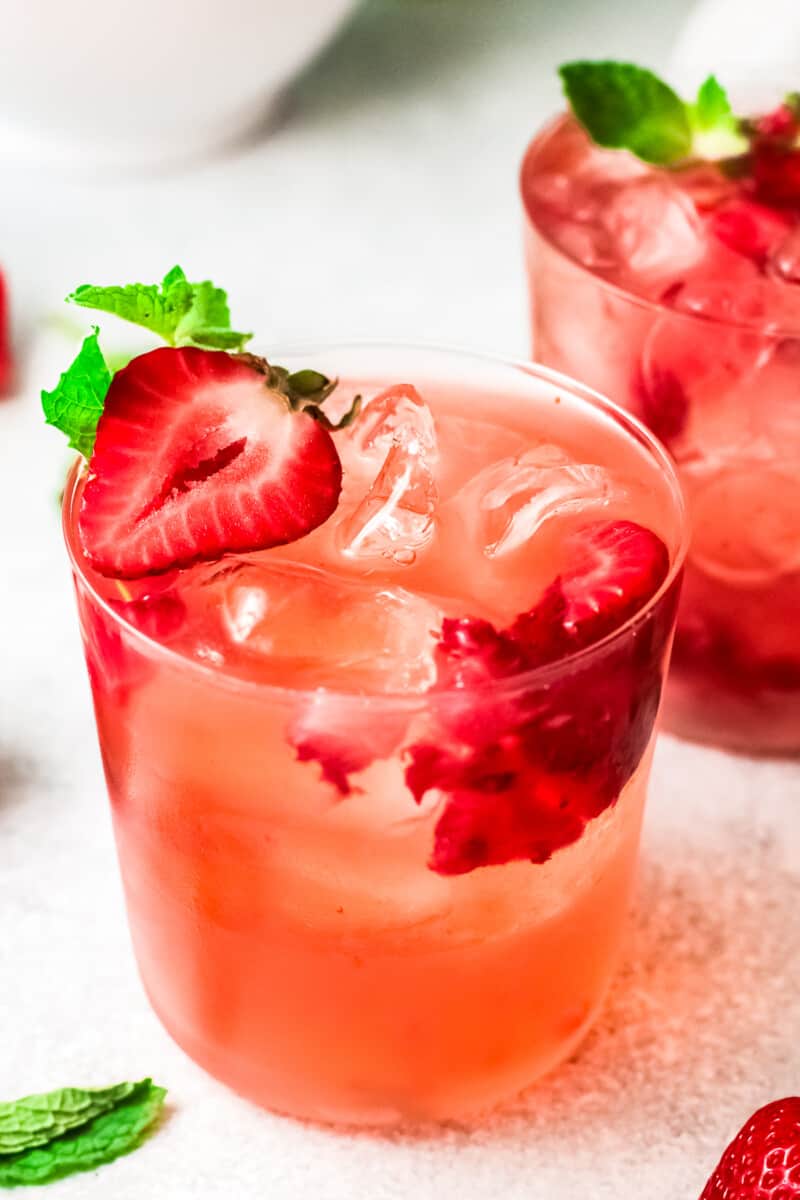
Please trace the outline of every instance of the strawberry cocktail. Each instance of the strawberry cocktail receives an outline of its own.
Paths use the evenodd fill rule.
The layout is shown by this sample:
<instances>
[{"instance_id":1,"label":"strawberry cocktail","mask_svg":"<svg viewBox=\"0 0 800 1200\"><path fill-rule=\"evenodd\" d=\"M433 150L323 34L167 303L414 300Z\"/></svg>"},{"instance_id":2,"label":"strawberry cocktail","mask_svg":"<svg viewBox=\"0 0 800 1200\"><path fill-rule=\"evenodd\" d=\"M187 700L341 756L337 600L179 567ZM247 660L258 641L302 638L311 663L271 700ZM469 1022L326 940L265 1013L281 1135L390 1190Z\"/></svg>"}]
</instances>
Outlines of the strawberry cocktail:
<instances>
[{"instance_id":1,"label":"strawberry cocktail","mask_svg":"<svg viewBox=\"0 0 800 1200\"><path fill-rule=\"evenodd\" d=\"M535 353L544 362L578 377L635 411L665 443L678 465L693 527L666 706L668 726L684 734L738 748L768 751L800 751L800 189L800 123L794 99L769 116L751 121L735 118L717 81L707 80L693 106L685 104L650 73L621 64L577 63L561 69L573 113L556 121L532 143L522 173Z\"/></svg>"},{"instance_id":2,"label":"strawberry cocktail","mask_svg":"<svg viewBox=\"0 0 800 1200\"><path fill-rule=\"evenodd\" d=\"M617 958L630 893L657 712L673 627L685 532L679 489L668 460L642 429L596 396L551 373L470 355L408 348L336 348L269 363L200 323L189 337L166 329L174 344L141 355L97 388L102 400L78 435L65 416L74 384L96 377L101 353L94 334L45 404L50 419L84 443L65 498L65 522L132 934L145 988L168 1031L201 1065L248 1097L277 1110L323 1120L375 1124L470 1114L520 1089L571 1051L597 1012ZM98 289L75 298L120 312L118 298Z\"/></svg>"}]
</instances>

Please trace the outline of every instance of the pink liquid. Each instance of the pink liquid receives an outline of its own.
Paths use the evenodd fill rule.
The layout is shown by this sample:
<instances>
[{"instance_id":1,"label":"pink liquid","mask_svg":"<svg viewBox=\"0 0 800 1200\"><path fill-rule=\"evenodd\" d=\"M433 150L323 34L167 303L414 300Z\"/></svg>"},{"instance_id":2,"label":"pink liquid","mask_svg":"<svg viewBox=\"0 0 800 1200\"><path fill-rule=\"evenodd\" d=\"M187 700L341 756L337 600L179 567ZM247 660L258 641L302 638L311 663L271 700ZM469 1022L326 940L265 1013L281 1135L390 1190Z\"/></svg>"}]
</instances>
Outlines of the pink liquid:
<instances>
[{"instance_id":1,"label":"pink liquid","mask_svg":"<svg viewBox=\"0 0 800 1200\"><path fill-rule=\"evenodd\" d=\"M361 424L338 441L346 473L345 497L330 522L297 544L128 585L99 579L82 560L73 530L80 480L66 502L66 528L75 561L79 606L133 940L145 988L168 1031L200 1064L237 1090L272 1109L322 1120L373 1124L458 1116L480 1110L525 1086L571 1051L598 1011L618 954L635 866L657 701L671 634L677 576L642 620L587 654L519 680L502 681L487 704L549 702L563 685L599 697L622 662L637 664L625 705L642 707L640 761L613 804L604 799L580 836L542 863L512 861L449 875L430 867L446 794L432 791L417 805L404 776L412 747L443 740L434 653L443 616L480 616L501 624L529 607L558 570L564 538L590 519L634 518L662 536L676 561L681 554L682 513L666 463L612 413L522 368L432 351L330 351L309 364L342 373L344 400L358 389L369 399L398 378L412 376L428 407L389 404L394 442L367 407ZM576 740L574 769L561 767L561 787L591 790ZM348 770L346 787L322 774L332 761Z\"/></svg>"},{"instance_id":2,"label":"pink liquid","mask_svg":"<svg viewBox=\"0 0 800 1200\"><path fill-rule=\"evenodd\" d=\"M800 225L793 215L755 203L742 184L727 179L713 166L671 171L652 169L626 153L597 149L575 123L566 118L549 127L530 147L522 171L534 349L539 360L581 378L638 414L664 442L675 459L688 501L693 528L666 704L666 724L683 735L745 750L788 752L800 750L800 527L800 406Z\"/></svg>"}]
</instances>

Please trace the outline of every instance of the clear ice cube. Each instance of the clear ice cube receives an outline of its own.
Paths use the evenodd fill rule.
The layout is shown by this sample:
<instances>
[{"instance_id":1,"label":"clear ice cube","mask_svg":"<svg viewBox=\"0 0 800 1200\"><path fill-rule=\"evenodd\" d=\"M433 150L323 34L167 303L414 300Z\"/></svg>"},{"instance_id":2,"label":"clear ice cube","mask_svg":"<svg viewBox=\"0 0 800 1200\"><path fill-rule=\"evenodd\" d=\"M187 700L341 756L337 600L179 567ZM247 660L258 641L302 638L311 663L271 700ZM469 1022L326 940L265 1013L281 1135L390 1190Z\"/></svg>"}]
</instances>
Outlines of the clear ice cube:
<instances>
[{"instance_id":1,"label":"clear ice cube","mask_svg":"<svg viewBox=\"0 0 800 1200\"><path fill-rule=\"evenodd\" d=\"M415 429L403 425L396 428L389 443L389 448L379 472L364 496L338 526L336 536L339 549L346 557L388 559L400 565L410 565L415 561L417 553L431 541L435 530L435 513L438 502L438 491L425 442Z\"/></svg>"},{"instance_id":2,"label":"clear ice cube","mask_svg":"<svg viewBox=\"0 0 800 1200\"><path fill-rule=\"evenodd\" d=\"M739 461L724 465L701 481L687 479L693 522L692 556L695 567L733 587L767 587L777 579L800 570L800 543L797 536L797 514L800 509L800 485L793 462Z\"/></svg>"},{"instance_id":3,"label":"clear ice cube","mask_svg":"<svg viewBox=\"0 0 800 1200\"><path fill-rule=\"evenodd\" d=\"M464 490L465 504L475 512L484 553L491 558L500 557L513 552L529 542L544 524L554 518L606 506L614 496L622 494L621 487L601 465L576 463L558 446L545 443L516 459L505 459L486 468Z\"/></svg>"},{"instance_id":4,"label":"clear ice cube","mask_svg":"<svg viewBox=\"0 0 800 1200\"><path fill-rule=\"evenodd\" d=\"M674 182L659 175L642 178L610 192L601 217L602 225L613 245L621 269L641 282L681 274L700 261L705 249L705 240L702 225L692 201Z\"/></svg>"},{"instance_id":5,"label":"clear ice cube","mask_svg":"<svg viewBox=\"0 0 800 1200\"><path fill-rule=\"evenodd\" d=\"M794 227L768 256L767 271L781 281L795 285L800 284L800 227Z\"/></svg>"},{"instance_id":6,"label":"clear ice cube","mask_svg":"<svg viewBox=\"0 0 800 1200\"><path fill-rule=\"evenodd\" d=\"M415 388L407 384L397 384L372 397L363 407L357 419L349 429L346 440L362 461L376 468L382 464L398 436L418 442L421 451L432 461L438 451L434 419L428 406Z\"/></svg>"},{"instance_id":7,"label":"clear ice cube","mask_svg":"<svg viewBox=\"0 0 800 1200\"><path fill-rule=\"evenodd\" d=\"M242 557L211 566L199 567L186 574L180 592L187 609L183 651L240 673L290 686L341 688L347 690L422 691L435 679L433 652L442 615L433 604L399 587L391 588L299 564Z\"/></svg>"}]
</instances>

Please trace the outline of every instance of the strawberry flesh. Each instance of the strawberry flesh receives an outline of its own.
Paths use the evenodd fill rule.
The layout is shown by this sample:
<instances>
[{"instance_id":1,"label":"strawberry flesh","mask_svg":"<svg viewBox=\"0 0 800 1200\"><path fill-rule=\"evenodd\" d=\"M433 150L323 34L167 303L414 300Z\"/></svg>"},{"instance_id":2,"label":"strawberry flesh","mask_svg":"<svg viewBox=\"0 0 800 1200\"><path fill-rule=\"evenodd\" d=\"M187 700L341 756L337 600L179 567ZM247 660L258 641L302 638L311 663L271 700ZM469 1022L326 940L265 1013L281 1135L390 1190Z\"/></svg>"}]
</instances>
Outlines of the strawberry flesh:
<instances>
[{"instance_id":1,"label":"strawberry flesh","mask_svg":"<svg viewBox=\"0 0 800 1200\"><path fill-rule=\"evenodd\" d=\"M677 374L670 368L654 368L648 372L647 378L641 368L635 373L633 383L633 395L635 407L641 418L657 437L668 444L681 436L687 425L689 414L689 402L684 388Z\"/></svg>"},{"instance_id":2,"label":"strawberry flesh","mask_svg":"<svg viewBox=\"0 0 800 1200\"><path fill-rule=\"evenodd\" d=\"M768 1104L755 1112L728 1146L702 1193L700 1200L800 1200L800 1097L788 1097Z\"/></svg>"},{"instance_id":3,"label":"strawberry flesh","mask_svg":"<svg viewBox=\"0 0 800 1200\"><path fill-rule=\"evenodd\" d=\"M711 233L728 248L752 261L759 266L763 266L772 250L787 234L791 226L785 215L763 205L743 197L724 204L711 214L708 224Z\"/></svg>"},{"instance_id":4,"label":"strawberry flesh","mask_svg":"<svg viewBox=\"0 0 800 1200\"><path fill-rule=\"evenodd\" d=\"M96 696L107 692L122 700L132 684L140 681L147 672L147 660L130 641L113 618L79 590L78 605L83 629L85 653L89 675ZM164 591L153 591L128 601L109 601L109 605L122 620L159 644L169 644L184 625L186 614L185 606L177 592L170 588Z\"/></svg>"},{"instance_id":5,"label":"strawberry flesh","mask_svg":"<svg viewBox=\"0 0 800 1200\"><path fill-rule=\"evenodd\" d=\"M447 796L435 830L430 868L444 875L462 874L478 867L520 860L540 863L580 836L587 822L611 805L640 762L650 738L659 704L665 654L674 615L676 588L643 619L635 635L624 637L585 660L575 660L553 679L520 688L503 681L591 646L632 618L657 591L668 574L669 556L661 538L631 521L592 522L564 543L569 565L545 591L538 604L504 631L474 617L444 622L437 653L437 689L444 692L436 709L437 726L433 740L415 743L408 751L406 783L418 803L433 789Z\"/></svg>"},{"instance_id":6,"label":"strawberry flesh","mask_svg":"<svg viewBox=\"0 0 800 1200\"><path fill-rule=\"evenodd\" d=\"M325 521L337 506L341 485L341 464L330 434L308 413L291 411L286 400L268 387L265 377L250 362L219 351L162 348L138 357L113 377L100 420L79 516L79 532L86 556L98 572L118 578L134 578L234 552L263 549L299 539Z\"/></svg>"}]
</instances>

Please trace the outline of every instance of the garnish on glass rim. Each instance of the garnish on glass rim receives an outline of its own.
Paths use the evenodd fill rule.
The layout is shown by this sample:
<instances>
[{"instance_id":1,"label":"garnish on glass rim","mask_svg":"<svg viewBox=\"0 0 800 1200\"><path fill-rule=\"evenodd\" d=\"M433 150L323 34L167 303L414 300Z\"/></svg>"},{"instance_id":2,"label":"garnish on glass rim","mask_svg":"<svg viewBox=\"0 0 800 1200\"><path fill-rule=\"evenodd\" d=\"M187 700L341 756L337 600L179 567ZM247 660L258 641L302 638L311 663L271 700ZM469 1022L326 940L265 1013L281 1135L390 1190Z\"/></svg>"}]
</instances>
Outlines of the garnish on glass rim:
<instances>
[{"instance_id":1,"label":"garnish on glass rim","mask_svg":"<svg viewBox=\"0 0 800 1200\"><path fill-rule=\"evenodd\" d=\"M65 1088L0 1104L0 1187L9 1188L25 1185L41 1185L80 1171L95 1169L137 1148L162 1111L166 1091L147 1078L138 1082L126 1082L104 1089Z\"/></svg>"},{"instance_id":2,"label":"garnish on glass rim","mask_svg":"<svg viewBox=\"0 0 800 1200\"><path fill-rule=\"evenodd\" d=\"M609 148L626 149L653 165L670 166L694 159L717 160L735 158L748 152L750 143L748 122L734 114L727 94L714 75L707 76L693 102L685 102L669 85L650 70L625 62L580 60L562 65L559 69L565 94L574 114L597 144Z\"/></svg>"},{"instance_id":3,"label":"garnish on glass rim","mask_svg":"<svg viewBox=\"0 0 800 1200\"><path fill-rule=\"evenodd\" d=\"M53 390L41 392L46 420L67 434L70 444L91 461L77 525L84 551L97 571L120 578L132 578L236 551L259 550L296 540L326 521L339 502L342 468L331 434L351 423L360 411L358 396L338 422L333 423L322 407L338 384L316 370L289 371L242 349L251 336L232 330L226 293L209 281L190 283L179 266L172 268L159 285L81 286L68 298L71 302L118 316L160 335L169 345L138 356L113 375L102 353L96 326Z\"/></svg>"}]
</instances>

